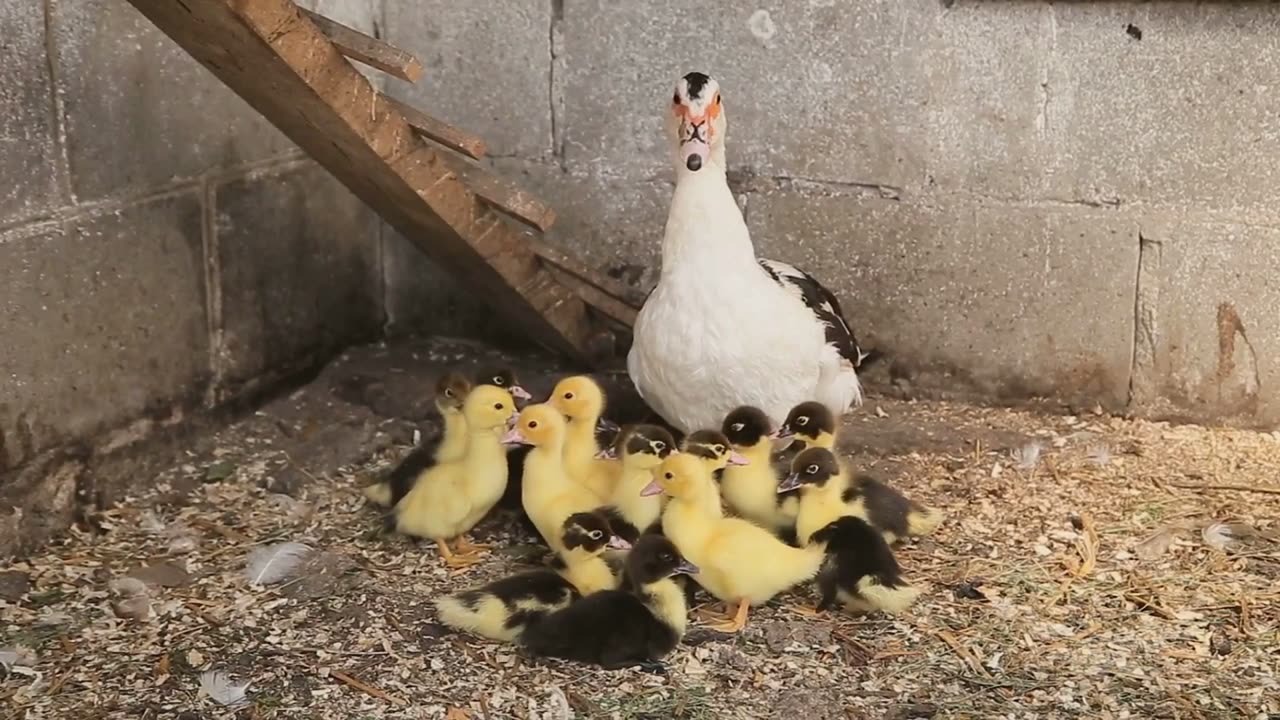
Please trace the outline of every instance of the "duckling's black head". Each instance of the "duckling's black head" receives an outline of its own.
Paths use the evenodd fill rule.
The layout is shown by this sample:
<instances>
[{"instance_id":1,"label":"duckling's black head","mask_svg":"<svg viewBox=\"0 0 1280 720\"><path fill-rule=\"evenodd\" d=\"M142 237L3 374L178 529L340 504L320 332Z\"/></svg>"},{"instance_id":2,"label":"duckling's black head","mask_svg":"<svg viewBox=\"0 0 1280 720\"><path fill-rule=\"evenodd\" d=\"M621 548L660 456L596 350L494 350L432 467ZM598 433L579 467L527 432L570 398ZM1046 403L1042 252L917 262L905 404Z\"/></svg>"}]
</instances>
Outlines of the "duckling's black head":
<instances>
[{"instance_id":1,"label":"duckling's black head","mask_svg":"<svg viewBox=\"0 0 1280 720\"><path fill-rule=\"evenodd\" d=\"M779 438L786 438L797 436L810 442L818 439L822 433L834 433L835 427L835 418L829 408L817 401L808 401L798 405L791 410L783 424L774 435Z\"/></svg>"},{"instance_id":2,"label":"duckling's black head","mask_svg":"<svg viewBox=\"0 0 1280 720\"><path fill-rule=\"evenodd\" d=\"M808 448L797 455L792 462L791 472L778 486L778 493L788 492L802 486L811 485L821 487L839 473L839 467L836 457L831 451L824 448Z\"/></svg>"},{"instance_id":3,"label":"duckling's black head","mask_svg":"<svg viewBox=\"0 0 1280 720\"><path fill-rule=\"evenodd\" d=\"M605 516L597 512L581 512L570 515L565 521L563 527L563 541L565 548L570 550L581 549L592 554L600 553L607 547L628 548L624 543L616 543L610 523Z\"/></svg>"},{"instance_id":4,"label":"duckling's black head","mask_svg":"<svg viewBox=\"0 0 1280 720\"><path fill-rule=\"evenodd\" d=\"M647 533L640 536L627 558L627 572L633 582L640 585L650 584L677 574L697 574L699 569L684 559L672 542L664 536L656 533Z\"/></svg>"},{"instance_id":5,"label":"duckling's black head","mask_svg":"<svg viewBox=\"0 0 1280 720\"><path fill-rule=\"evenodd\" d=\"M478 374L477 379L477 384L488 384L507 389L516 400L532 400L531 394L520 385L513 371L508 368L490 368Z\"/></svg>"},{"instance_id":6,"label":"duckling's black head","mask_svg":"<svg viewBox=\"0 0 1280 720\"><path fill-rule=\"evenodd\" d=\"M728 465L741 465L746 464L747 460L733 450L728 438L720 431L707 429L695 431L686 437L683 446L683 451L702 459L711 461L717 466L722 468Z\"/></svg>"},{"instance_id":7,"label":"duckling's black head","mask_svg":"<svg viewBox=\"0 0 1280 720\"><path fill-rule=\"evenodd\" d=\"M623 457L642 456L650 456L655 460L654 465L665 459L675 448L675 442L669 431L659 426L647 424L642 424L629 428L619 435L617 444L618 454Z\"/></svg>"},{"instance_id":8,"label":"duckling's black head","mask_svg":"<svg viewBox=\"0 0 1280 720\"><path fill-rule=\"evenodd\" d=\"M466 397L472 387L470 383L460 372L448 372L438 379L435 389L435 400L437 407L443 411L447 409L460 412Z\"/></svg>"},{"instance_id":9,"label":"duckling's black head","mask_svg":"<svg viewBox=\"0 0 1280 720\"><path fill-rule=\"evenodd\" d=\"M736 447L746 448L753 447L769 437L771 430L769 417L760 409L752 406L742 406L732 411L727 415L722 424L722 432L732 445Z\"/></svg>"}]
</instances>

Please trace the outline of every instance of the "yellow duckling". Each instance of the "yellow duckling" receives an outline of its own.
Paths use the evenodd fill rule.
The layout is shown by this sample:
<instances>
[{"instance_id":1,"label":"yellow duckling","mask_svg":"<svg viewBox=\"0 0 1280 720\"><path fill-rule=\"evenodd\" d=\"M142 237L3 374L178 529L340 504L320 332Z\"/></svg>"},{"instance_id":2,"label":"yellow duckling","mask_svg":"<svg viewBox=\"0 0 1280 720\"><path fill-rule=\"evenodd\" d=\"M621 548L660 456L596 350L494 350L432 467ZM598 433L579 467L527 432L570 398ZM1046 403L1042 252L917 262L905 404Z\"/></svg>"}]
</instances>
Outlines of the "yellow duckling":
<instances>
[{"instance_id":1,"label":"yellow duckling","mask_svg":"<svg viewBox=\"0 0 1280 720\"><path fill-rule=\"evenodd\" d=\"M464 535L482 519L502 496L507 480L506 452L500 440L500 434L514 412L514 400L507 390L482 384L468 394L462 410L468 429L468 444L463 457L452 462L438 464L424 472L412 488L394 508L396 530L409 536L434 540L445 563L452 567L463 567L478 562L478 553L487 546L472 544ZM448 545L448 539L458 538L459 555L454 556Z\"/></svg>"},{"instance_id":2,"label":"yellow duckling","mask_svg":"<svg viewBox=\"0 0 1280 720\"><path fill-rule=\"evenodd\" d=\"M772 463L772 446L769 418L763 411L755 407L743 406L731 411L723 421L723 433L738 453L747 460L746 464L727 467L720 484L725 501L736 514L786 538L793 536L800 500L794 495L778 495L779 478Z\"/></svg>"},{"instance_id":3,"label":"yellow duckling","mask_svg":"<svg viewBox=\"0 0 1280 720\"><path fill-rule=\"evenodd\" d=\"M908 499L895 489L869 476L859 475L851 478L845 467L829 449L811 446L795 457L792 472L779 486L779 493L799 489L801 494L799 511L796 522L796 535L799 542L807 543L816 531L841 517L850 516L862 519L881 532L886 542L892 543L912 535L923 535L933 531L942 520L942 513Z\"/></svg>"},{"instance_id":4,"label":"yellow duckling","mask_svg":"<svg viewBox=\"0 0 1280 720\"><path fill-rule=\"evenodd\" d=\"M471 383L458 372L449 372L442 376L435 386L433 402L443 421L442 435L431 441L427 441L412 450L388 475L386 479L364 488L364 494L372 503L392 508L411 488L421 474L435 463L452 462L461 458L466 449L467 439L466 423L462 411L463 403L471 388Z\"/></svg>"},{"instance_id":5,"label":"yellow duckling","mask_svg":"<svg viewBox=\"0 0 1280 720\"><path fill-rule=\"evenodd\" d=\"M668 457L655 472L654 483L671 498L663 514L662 530L685 557L700 569L695 579L704 589L727 604L737 603L737 609L730 620L714 628L726 632L737 632L745 626L750 606L763 604L777 594L814 577L823 563L825 547L817 544L799 548L785 544L768 531L744 519L716 517L709 512L706 497L712 482L706 466L687 452Z\"/></svg>"},{"instance_id":6,"label":"yellow duckling","mask_svg":"<svg viewBox=\"0 0 1280 720\"><path fill-rule=\"evenodd\" d=\"M585 595L617 587L619 578L613 575L601 557L606 547L626 549L629 545L612 535L607 520L596 513L578 513L565 520L562 536L564 544L573 549L555 569L538 569L521 573L441 598L436 601L437 615L442 623L453 628L501 641L515 642L531 623Z\"/></svg>"},{"instance_id":7,"label":"yellow duckling","mask_svg":"<svg viewBox=\"0 0 1280 720\"><path fill-rule=\"evenodd\" d=\"M566 550L560 532L566 519L575 513L593 511L606 504L605 498L569 478L565 465L564 450L567 429L565 417L549 404L534 404L525 407L520 413L515 424L502 439L506 443L516 443L533 446L525 459L522 483L522 505L531 521L556 555L562 555Z\"/></svg>"},{"instance_id":8,"label":"yellow duckling","mask_svg":"<svg viewBox=\"0 0 1280 720\"><path fill-rule=\"evenodd\" d=\"M595 380L585 374L564 378L555 386L547 403L564 415L568 422L564 448L566 469L572 479L588 488L598 496L606 498L611 496L620 469L617 461L602 457L597 438L597 431L605 408L606 400L603 390Z\"/></svg>"}]
</instances>

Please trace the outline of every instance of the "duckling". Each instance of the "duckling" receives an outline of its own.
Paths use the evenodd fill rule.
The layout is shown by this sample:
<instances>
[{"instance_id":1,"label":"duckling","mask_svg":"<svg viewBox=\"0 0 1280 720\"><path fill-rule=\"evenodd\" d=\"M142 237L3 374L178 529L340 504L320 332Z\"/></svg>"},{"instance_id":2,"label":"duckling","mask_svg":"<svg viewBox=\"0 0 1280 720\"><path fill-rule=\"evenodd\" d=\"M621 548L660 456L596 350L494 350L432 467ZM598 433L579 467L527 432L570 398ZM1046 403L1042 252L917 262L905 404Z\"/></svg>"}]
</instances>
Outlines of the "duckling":
<instances>
[{"instance_id":1,"label":"duckling","mask_svg":"<svg viewBox=\"0 0 1280 720\"><path fill-rule=\"evenodd\" d=\"M443 429L440 435L414 448L388 475L384 480L364 488L363 493L371 502L386 507L394 507L408 492L421 474L435 463L454 461L461 458L466 449L467 433L462 411L463 402L471 389L471 383L458 372L449 372L439 378L434 389L434 404L443 419Z\"/></svg>"},{"instance_id":2,"label":"duckling","mask_svg":"<svg viewBox=\"0 0 1280 720\"><path fill-rule=\"evenodd\" d=\"M508 368L491 368L478 373L477 384L490 384L508 390L519 406L532 399L532 395L520 384L512 370Z\"/></svg>"},{"instance_id":3,"label":"duckling","mask_svg":"<svg viewBox=\"0 0 1280 720\"><path fill-rule=\"evenodd\" d=\"M577 513L564 522L563 543L576 549L555 569L538 569L517 574L480 586L437 599L435 604L440 622L453 628L504 642L516 641L527 626L538 618L565 607L584 595L618 586L617 578L603 584L594 580L595 570L584 566L603 565L601 555L607 546L625 550L629 545L612 534L606 520L596 513ZM586 577L588 582L580 583Z\"/></svg>"},{"instance_id":4,"label":"duckling","mask_svg":"<svg viewBox=\"0 0 1280 720\"><path fill-rule=\"evenodd\" d=\"M655 425L638 425L628 427L614 444L615 452L620 458L621 472L609 501L608 513L614 533L634 544L642 533L660 530L664 497L660 492L644 495L643 491L650 486L654 469L675 450L674 440L668 431Z\"/></svg>"},{"instance_id":5,"label":"duckling","mask_svg":"<svg viewBox=\"0 0 1280 720\"><path fill-rule=\"evenodd\" d=\"M888 543L894 543L909 536L918 536L930 534L944 518L942 512L908 499L895 489L869 476L861 474L851 477L832 452L826 448L810 447L795 457L792 473L779 485L779 492L800 488L802 494L796 525L797 540L806 544L814 532L842 516L859 517L880 531Z\"/></svg>"},{"instance_id":6,"label":"duckling","mask_svg":"<svg viewBox=\"0 0 1280 720\"><path fill-rule=\"evenodd\" d=\"M465 536L492 508L502 495L507 479L506 453L498 435L506 426L514 410L514 401L508 390L488 385L482 385L473 389L466 398L462 410L468 429L468 444L463 457L452 462L438 464L423 473L411 489L394 508L395 530L410 536L433 539L446 563L452 567L466 566L478 561L477 554L487 546L471 543ZM447 544L450 538L458 538L459 557L453 554Z\"/></svg>"},{"instance_id":7,"label":"duckling","mask_svg":"<svg viewBox=\"0 0 1280 720\"><path fill-rule=\"evenodd\" d=\"M602 511L574 513L565 521L565 531L560 538L565 550L552 559L550 567L559 572L584 596L598 591L618 588L621 577L621 567L615 568L605 550L625 552L632 548L632 543L618 535L613 529L610 520Z\"/></svg>"},{"instance_id":8,"label":"duckling","mask_svg":"<svg viewBox=\"0 0 1280 720\"><path fill-rule=\"evenodd\" d=\"M869 612L879 610L891 615L898 614L914 603L921 591L902 580L899 566L890 548L880 533L859 517L844 516L817 530L812 536L812 542L827 547L827 558L818 577L821 599L817 607L818 612L828 610L838 598L846 610L853 612Z\"/></svg>"},{"instance_id":9,"label":"duckling","mask_svg":"<svg viewBox=\"0 0 1280 720\"><path fill-rule=\"evenodd\" d=\"M717 517L723 517L724 513L719 482L729 466L746 465L749 461L740 454L733 450L729 441L722 433L716 430L698 430L686 436L681 450L699 459L707 469L712 479L706 498L709 510Z\"/></svg>"},{"instance_id":10,"label":"duckling","mask_svg":"<svg viewBox=\"0 0 1280 720\"><path fill-rule=\"evenodd\" d=\"M592 511L606 504L606 499L570 478L565 467L564 450L567 425L564 415L546 403L526 406L520 413L514 425L503 437L504 443L518 443L533 446L526 458L523 471L522 506L538 532L557 555L566 551L559 532L565 520L574 513Z\"/></svg>"},{"instance_id":11,"label":"duckling","mask_svg":"<svg viewBox=\"0 0 1280 720\"><path fill-rule=\"evenodd\" d=\"M784 422L772 436L778 439L794 438L788 449L797 453L808 447L822 447L831 450L835 449L837 428L834 414L824 404L814 401L810 401L799 404L792 409Z\"/></svg>"},{"instance_id":12,"label":"duckling","mask_svg":"<svg viewBox=\"0 0 1280 720\"><path fill-rule=\"evenodd\" d=\"M535 656L556 657L616 669L634 666L653 667L679 644L687 626L687 608L684 595L671 579L673 575L699 573L699 568L684 559L670 540L658 535L643 535L627 556L625 588L600 592L583 598L530 624L521 637L522 644Z\"/></svg>"},{"instance_id":13,"label":"duckling","mask_svg":"<svg viewBox=\"0 0 1280 720\"><path fill-rule=\"evenodd\" d=\"M737 609L730 620L714 628L726 632L737 632L745 626L750 606L763 604L777 594L815 576L824 560L824 547L814 545L798 548L786 544L766 530L745 519L716 517L709 512L706 497L713 483L705 465L687 452L669 456L655 472L654 483L671 498L663 514L663 532L689 560L701 569L694 579L711 594L727 604L737 602Z\"/></svg>"},{"instance_id":14,"label":"duckling","mask_svg":"<svg viewBox=\"0 0 1280 720\"><path fill-rule=\"evenodd\" d=\"M530 447L519 445L507 446L508 478L507 487L499 503L500 507L516 512L521 516L520 520L528 522L521 506L521 496L523 464ZM521 385L514 372L509 368L488 368L478 373L479 382L507 389L512 395L518 410L523 408L524 404L532 399L532 395Z\"/></svg>"},{"instance_id":15,"label":"duckling","mask_svg":"<svg viewBox=\"0 0 1280 720\"><path fill-rule=\"evenodd\" d=\"M606 400L603 390L593 378L585 375L566 377L557 383L547 403L563 414L569 422L565 442L565 465L570 477L601 497L610 497L617 474L617 461L599 458L600 448L597 439L597 429L605 408Z\"/></svg>"},{"instance_id":16,"label":"duckling","mask_svg":"<svg viewBox=\"0 0 1280 720\"><path fill-rule=\"evenodd\" d=\"M778 492L779 478L772 464L772 446L769 417L761 410L751 406L742 406L730 412L723 422L723 433L737 453L748 460L747 464L727 467L720 485L725 501L736 514L788 539L793 538L800 498L794 494L780 496Z\"/></svg>"}]
</instances>

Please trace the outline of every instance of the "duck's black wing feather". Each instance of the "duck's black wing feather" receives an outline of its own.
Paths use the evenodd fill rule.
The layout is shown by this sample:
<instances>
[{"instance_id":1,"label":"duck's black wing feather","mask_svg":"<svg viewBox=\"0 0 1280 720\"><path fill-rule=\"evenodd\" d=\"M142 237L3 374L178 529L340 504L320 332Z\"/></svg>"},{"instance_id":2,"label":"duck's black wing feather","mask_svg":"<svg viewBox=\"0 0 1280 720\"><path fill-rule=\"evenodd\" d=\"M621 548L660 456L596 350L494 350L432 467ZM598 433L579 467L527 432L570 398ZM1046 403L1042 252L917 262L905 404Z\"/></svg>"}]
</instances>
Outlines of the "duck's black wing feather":
<instances>
[{"instance_id":1,"label":"duck's black wing feather","mask_svg":"<svg viewBox=\"0 0 1280 720\"><path fill-rule=\"evenodd\" d=\"M824 325L827 342L835 346L841 355L855 368L859 368L868 354L863 352L857 341L856 337L844 316L837 297L826 287L810 274L786 263L767 259L759 259L758 263L773 280L798 296Z\"/></svg>"}]
</instances>

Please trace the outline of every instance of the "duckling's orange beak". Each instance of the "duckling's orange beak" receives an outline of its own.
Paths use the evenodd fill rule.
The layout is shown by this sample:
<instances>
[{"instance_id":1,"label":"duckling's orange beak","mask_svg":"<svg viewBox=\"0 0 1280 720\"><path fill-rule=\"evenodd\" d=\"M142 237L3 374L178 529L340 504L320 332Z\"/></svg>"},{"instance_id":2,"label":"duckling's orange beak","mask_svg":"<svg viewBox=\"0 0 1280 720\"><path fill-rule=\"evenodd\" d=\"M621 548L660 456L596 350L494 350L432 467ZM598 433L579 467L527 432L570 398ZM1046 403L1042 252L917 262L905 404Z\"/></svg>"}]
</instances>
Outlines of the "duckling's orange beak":
<instances>
[{"instance_id":1,"label":"duckling's orange beak","mask_svg":"<svg viewBox=\"0 0 1280 720\"><path fill-rule=\"evenodd\" d=\"M741 466L750 464L750 461L744 456L736 451L730 451L728 462L729 465L737 465Z\"/></svg>"},{"instance_id":2,"label":"duckling's orange beak","mask_svg":"<svg viewBox=\"0 0 1280 720\"><path fill-rule=\"evenodd\" d=\"M640 495L644 497L654 496L663 493L663 489L656 479L654 479L640 491Z\"/></svg>"},{"instance_id":3,"label":"duckling's orange beak","mask_svg":"<svg viewBox=\"0 0 1280 720\"><path fill-rule=\"evenodd\" d=\"M777 493L779 494L789 492L798 488L801 486L800 478L800 474L793 472L788 475L777 487Z\"/></svg>"},{"instance_id":4,"label":"duckling's orange beak","mask_svg":"<svg viewBox=\"0 0 1280 720\"><path fill-rule=\"evenodd\" d=\"M518 428L510 427L503 435L500 442L505 445L526 445L531 444L526 437L522 434Z\"/></svg>"}]
</instances>

